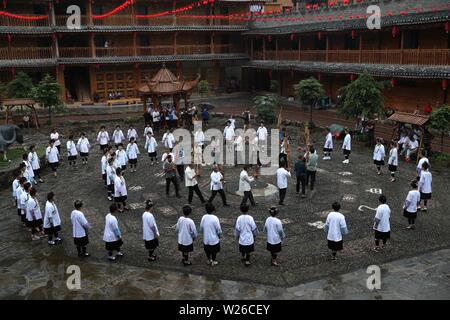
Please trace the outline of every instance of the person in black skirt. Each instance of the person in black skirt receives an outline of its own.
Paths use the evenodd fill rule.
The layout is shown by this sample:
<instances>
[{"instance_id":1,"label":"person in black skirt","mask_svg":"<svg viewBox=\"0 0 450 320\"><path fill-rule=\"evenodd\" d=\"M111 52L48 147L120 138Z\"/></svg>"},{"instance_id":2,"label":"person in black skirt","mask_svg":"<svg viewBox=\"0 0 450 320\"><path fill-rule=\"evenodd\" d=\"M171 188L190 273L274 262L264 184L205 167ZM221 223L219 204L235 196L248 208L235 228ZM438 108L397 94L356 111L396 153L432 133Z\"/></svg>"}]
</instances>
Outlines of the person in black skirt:
<instances>
[{"instance_id":1,"label":"person in black skirt","mask_svg":"<svg viewBox=\"0 0 450 320\"><path fill-rule=\"evenodd\" d=\"M29 192L29 197L27 202L26 200L26 218L27 220L26 225L31 231L31 240L38 240L44 235L42 226L43 224L42 216L40 206L36 196L37 191L35 188L31 188Z\"/></svg>"},{"instance_id":2,"label":"person in black skirt","mask_svg":"<svg viewBox=\"0 0 450 320\"><path fill-rule=\"evenodd\" d=\"M418 184L416 180L413 180L410 185L412 189L412 190L409 191L407 196L403 207L404 209L404 217L408 219L408 225L407 229L411 230L415 229L415 221L417 217L417 212L421 197L420 193L418 190Z\"/></svg>"},{"instance_id":3,"label":"person in black skirt","mask_svg":"<svg viewBox=\"0 0 450 320\"><path fill-rule=\"evenodd\" d=\"M194 223L192 219L188 218L192 211L192 208L188 205L183 206L183 216L179 218L176 227L176 232L178 236L178 249L182 254L182 262L184 266L188 266L192 264L189 260L189 253L193 251L194 247L193 246L193 242L197 237L197 231Z\"/></svg>"},{"instance_id":4,"label":"person in black skirt","mask_svg":"<svg viewBox=\"0 0 450 320\"><path fill-rule=\"evenodd\" d=\"M253 217L248 214L249 208L248 204L242 204L240 207L241 214L236 221L235 232L236 237L239 243L239 250L242 256L241 262L242 260L245 264L246 267L251 265L250 259L250 255L254 250L254 240L258 233L258 230Z\"/></svg>"},{"instance_id":5,"label":"person in black skirt","mask_svg":"<svg viewBox=\"0 0 450 320\"><path fill-rule=\"evenodd\" d=\"M377 138L375 147L374 148L373 157L374 163L376 166L377 170L377 174L380 175L382 174L381 169L381 167L385 165L385 160L384 162L385 156L385 149L383 143L382 145L382 140L381 138Z\"/></svg>"},{"instance_id":6,"label":"person in black skirt","mask_svg":"<svg viewBox=\"0 0 450 320\"><path fill-rule=\"evenodd\" d=\"M159 245L159 236L160 236L158 228L153 214L149 211L153 208L153 204L152 200L147 200L145 203L145 210L146 210L143 214L142 218L143 222L143 236L145 247L148 251L148 261L152 262L157 259L157 255L154 253Z\"/></svg>"},{"instance_id":7,"label":"person in black skirt","mask_svg":"<svg viewBox=\"0 0 450 320\"><path fill-rule=\"evenodd\" d=\"M220 251L220 239L222 235L222 231L219 219L215 214L214 216L215 209L214 205L208 202L205 206L206 214L202 218L200 225L200 231L203 235L204 250L208 260L208 264L213 267L217 265L218 263L216 259L217 253L221 252Z\"/></svg>"},{"instance_id":8,"label":"person in black skirt","mask_svg":"<svg viewBox=\"0 0 450 320\"><path fill-rule=\"evenodd\" d=\"M343 235L346 235L348 232L345 217L340 211L341 205L337 202L333 202L332 207L333 211L328 214L324 228L324 230L327 235L328 248L331 250L331 257L332 261L337 261L337 252L343 250Z\"/></svg>"},{"instance_id":9,"label":"person in black skirt","mask_svg":"<svg viewBox=\"0 0 450 320\"><path fill-rule=\"evenodd\" d=\"M61 230L61 221L58 209L54 201L55 196L53 192L49 192L47 195L47 201L45 206L44 223L44 231L48 236L48 245L54 245L59 242L63 240L59 237L59 233Z\"/></svg>"},{"instance_id":10,"label":"person in black skirt","mask_svg":"<svg viewBox=\"0 0 450 320\"><path fill-rule=\"evenodd\" d=\"M387 199L385 195L381 195L379 198L380 205L377 207L375 216L374 220L374 224L373 228L375 233L375 247L372 251L379 252L385 248L387 241L390 237L390 219L391 211L387 203ZM380 241L382 241L382 245L380 247Z\"/></svg>"},{"instance_id":11,"label":"person in black skirt","mask_svg":"<svg viewBox=\"0 0 450 320\"><path fill-rule=\"evenodd\" d=\"M77 249L78 255L80 257L88 257L91 255L87 251L87 245L89 244L88 231L90 226L84 215L84 213L80 211L83 206L83 202L77 199L74 203L75 210L72 211L71 216L71 220L73 229L73 233L74 243Z\"/></svg>"},{"instance_id":12,"label":"person in black skirt","mask_svg":"<svg viewBox=\"0 0 450 320\"><path fill-rule=\"evenodd\" d=\"M267 237L267 249L271 254L271 266L279 266L277 261L277 257L278 253L282 251L282 242L285 237L285 233L284 232L282 223L280 219L276 218L278 214L278 207L272 206L269 210L270 216L266 220L264 228L264 232L266 233Z\"/></svg>"},{"instance_id":13,"label":"person in black skirt","mask_svg":"<svg viewBox=\"0 0 450 320\"><path fill-rule=\"evenodd\" d=\"M118 209L116 204L111 204L109 208L110 212L106 215L105 220L105 226L103 238L105 242L105 248L108 252L108 259L111 261L116 261L116 259L123 256L123 254L121 251L121 247L123 243L121 232L118 225L118 221L116 216ZM116 251L116 256L113 255L114 251Z\"/></svg>"}]
</instances>

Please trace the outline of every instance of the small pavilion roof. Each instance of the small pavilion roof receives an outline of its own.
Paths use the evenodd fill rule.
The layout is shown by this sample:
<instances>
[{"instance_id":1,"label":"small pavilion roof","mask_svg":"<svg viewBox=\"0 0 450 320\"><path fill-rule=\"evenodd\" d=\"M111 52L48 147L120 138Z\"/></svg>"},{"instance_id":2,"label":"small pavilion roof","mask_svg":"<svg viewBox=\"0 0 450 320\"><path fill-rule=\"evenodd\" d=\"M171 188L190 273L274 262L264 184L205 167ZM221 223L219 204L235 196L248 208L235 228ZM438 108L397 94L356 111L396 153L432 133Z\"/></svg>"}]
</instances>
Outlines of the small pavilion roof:
<instances>
[{"instance_id":1,"label":"small pavilion roof","mask_svg":"<svg viewBox=\"0 0 450 320\"><path fill-rule=\"evenodd\" d=\"M429 116L423 115L417 115L409 113L401 112L396 112L387 119L393 121L409 124L420 126L422 126L425 124L429 121Z\"/></svg>"}]
</instances>

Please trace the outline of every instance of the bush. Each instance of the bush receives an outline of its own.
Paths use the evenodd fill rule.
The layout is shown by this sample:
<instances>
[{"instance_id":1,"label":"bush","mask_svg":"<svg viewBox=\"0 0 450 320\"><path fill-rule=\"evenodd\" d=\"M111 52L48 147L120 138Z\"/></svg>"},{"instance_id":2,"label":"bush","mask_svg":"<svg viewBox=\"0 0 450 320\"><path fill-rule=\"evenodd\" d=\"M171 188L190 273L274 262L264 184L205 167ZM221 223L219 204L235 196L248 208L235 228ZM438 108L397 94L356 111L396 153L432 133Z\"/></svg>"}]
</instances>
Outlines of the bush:
<instances>
[{"instance_id":1,"label":"bush","mask_svg":"<svg viewBox=\"0 0 450 320\"><path fill-rule=\"evenodd\" d=\"M450 154L442 153L437 153L432 156L432 158L431 162L437 166L440 167L450 168Z\"/></svg>"},{"instance_id":2,"label":"bush","mask_svg":"<svg viewBox=\"0 0 450 320\"><path fill-rule=\"evenodd\" d=\"M278 99L273 95L268 94L270 95L258 96L254 97L254 102L256 106L257 116L260 120L264 121L265 124L270 124L274 123L276 119L275 110L278 104Z\"/></svg>"}]
</instances>

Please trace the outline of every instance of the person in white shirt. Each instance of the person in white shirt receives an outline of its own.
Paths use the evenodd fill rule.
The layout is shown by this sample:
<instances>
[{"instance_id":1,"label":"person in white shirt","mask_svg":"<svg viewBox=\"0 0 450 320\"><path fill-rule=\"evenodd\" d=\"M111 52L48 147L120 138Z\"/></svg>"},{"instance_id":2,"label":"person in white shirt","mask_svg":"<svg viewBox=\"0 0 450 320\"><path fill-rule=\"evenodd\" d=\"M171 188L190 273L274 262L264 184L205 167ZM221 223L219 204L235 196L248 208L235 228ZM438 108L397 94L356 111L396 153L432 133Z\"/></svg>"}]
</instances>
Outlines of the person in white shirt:
<instances>
[{"instance_id":1,"label":"person in white shirt","mask_svg":"<svg viewBox=\"0 0 450 320\"><path fill-rule=\"evenodd\" d=\"M21 199L22 194L25 192L24 189L25 184L30 183L28 183L26 178L22 176L19 180L19 182L17 187L15 190L15 196L17 212L22 224L25 225L26 223L26 218L23 214L22 210Z\"/></svg>"},{"instance_id":2,"label":"person in white shirt","mask_svg":"<svg viewBox=\"0 0 450 320\"><path fill-rule=\"evenodd\" d=\"M228 121L230 122L230 126L234 131L236 127L236 121L233 114L231 114L229 119Z\"/></svg>"},{"instance_id":3,"label":"person in white shirt","mask_svg":"<svg viewBox=\"0 0 450 320\"><path fill-rule=\"evenodd\" d=\"M105 225L103 237L103 241L105 242L105 247L108 252L108 259L111 261L116 261L118 258L123 256L123 253L121 251L121 247L123 244L122 236L121 232L119 228L118 221L116 217L118 210L116 204L111 204L109 208L109 212L105 218ZM113 255L114 251L116 251L116 256Z\"/></svg>"},{"instance_id":4,"label":"person in white shirt","mask_svg":"<svg viewBox=\"0 0 450 320\"><path fill-rule=\"evenodd\" d=\"M254 244L255 238L258 234L258 230L253 217L248 214L249 206L245 204L240 206L241 215L237 219L235 227L235 235L238 240L239 246L239 250L242 257L241 261L245 262L245 266L251 266L250 258L250 254L254 251Z\"/></svg>"},{"instance_id":5,"label":"person in white shirt","mask_svg":"<svg viewBox=\"0 0 450 320\"><path fill-rule=\"evenodd\" d=\"M279 266L277 259L277 255L282 251L282 242L285 237L283 226L281 220L276 217L278 214L278 207L272 206L269 210L270 216L266 220L263 231L267 236L267 245L266 249L271 253L271 266Z\"/></svg>"},{"instance_id":6,"label":"person in white shirt","mask_svg":"<svg viewBox=\"0 0 450 320\"><path fill-rule=\"evenodd\" d=\"M219 170L218 164L213 166L213 171L210 176L211 181L210 188L212 192L212 193L208 201L208 202L212 203L218 192L220 194L223 204L224 207L228 207L228 206L225 193L223 189L223 182L224 178L222 174Z\"/></svg>"},{"instance_id":7,"label":"person in white shirt","mask_svg":"<svg viewBox=\"0 0 450 320\"><path fill-rule=\"evenodd\" d=\"M382 141L381 137L376 139L376 144L374 148L373 157L374 164L376 165L377 170L377 174L380 175L382 174L381 169L382 165L383 167L385 163L384 161L385 157L385 148L383 144L382 145Z\"/></svg>"},{"instance_id":8,"label":"person in white shirt","mask_svg":"<svg viewBox=\"0 0 450 320\"><path fill-rule=\"evenodd\" d=\"M24 175L32 185L36 184L35 176L33 168L31 163L28 159L28 154L23 153L22 158L23 160L21 166L23 163L24 167Z\"/></svg>"},{"instance_id":9,"label":"person in white shirt","mask_svg":"<svg viewBox=\"0 0 450 320\"><path fill-rule=\"evenodd\" d=\"M19 194L19 205L21 212L21 220L22 222L26 227L27 223L27 219L26 215L27 207L27 202L29 201L30 197L30 196L29 192L32 187L30 183L25 181L23 185L23 186L22 190L17 190L18 196Z\"/></svg>"},{"instance_id":10,"label":"person in white shirt","mask_svg":"<svg viewBox=\"0 0 450 320\"><path fill-rule=\"evenodd\" d=\"M246 204L249 199L252 206L256 206L257 205L254 199L253 194L251 188L251 184L254 180L254 178L249 176L248 171L250 166L248 165L244 165L243 169L240 174L239 181L239 191L243 193L244 195L240 205L245 204Z\"/></svg>"},{"instance_id":11,"label":"person in white shirt","mask_svg":"<svg viewBox=\"0 0 450 320\"><path fill-rule=\"evenodd\" d=\"M197 231L194 223L192 219L187 217L192 213L192 208L186 204L183 208L183 216L178 219L176 226L176 231L178 239L178 249L182 254L182 261L183 265L188 266L192 264L189 260L189 253L194 251L193 243L193 239L194 241L197 237Z\"/></svg>"},{"instance_id":12,"label":"person in white shirt","mask_svg":"<svg viewBox=\"0 0 450 320\"><path fill-rule=\"evenodd\" d=\"M157 157L157 149L158 145L156 140L151 132L148 132L146 136L146 142L144 148L147 150L148 154L149 157L151 161L151 165L154 165L154 163L158 164L159 163Z\"/></svg>"},{"instance_id":13,"label":"person in white shirt","mask_svg":"<svg viewBox=\"0 0 450 320\"><path fill-rule=\"evenodd\" d=\"M176 155L175 159L176 167L178 174L179 177L181 181L184 180L185 162L185 152L184 148L181 144L177 146L175 154Z\"/></svg>"},{"instance_id":14,"label":"person in white shirt","mask_svg":"<svg viewBox=\"0 0 450 320\"><path fill-rule=\"evenodd\" d=\"M53 192L49 192L47 195L47 201L45 207L43 227L44 227L44 232L48 237L48 245L54 245L63 240L59 237L59 233L61 230L61 221L58 209L55 203L55 196Z\"/></svg>"},{"instance_id":15,"label":"person in white shirt","mask_svg":"<svg viewBox=\"0 0 450 320\"><path fill-rule=\"evenodd\" d=\"M12 197L14 206L17 207L17 190L20 186L20 179L22 178L22 174L21 170L18 170L14 172L15 178L12 183Z\"/></svg>"},{"instance_id":16,"label":"person in white shirt","mask_svg":"<svg viewBox=\"0 0 450 320\"><path fill-rule=\"evenodd\" d=\"M245 155L244 140L241 134L235 136L234 144L235 146L235 154L236 152L235 161L235 166L245 164Z\"/></svg>"},{"instance_id":17,"label":"person in white shirt","mask_svg":"<svg viewBox=\"0 0 450 320\"><path fill-rule=\"evenodd\" d=\"M419 185L419 189L421 197L420 199L424 201L424 205L420 207L420 210L425 211L427 211L427 206L428 200L430 200L432 196L432 175L430 171L429 170L429 163L425 161L422 165L422 169L421 174L418 185Z\"/></svg>"},{"instance_id":18,"label":"person in white shirt","mask_svg":"<svg viewBox=\"0 0 450 320\"><path fill-rule=\"evenodd\" d=\"M344 164L348 164L350 161L349 162L349 157L351 153L351 135L348 128L345 128L345 135L342 147L344 156L345 158L343 161Z\"/></svg>"},{"instance_id":19,"label":"person in white shirt","mask_svg":"<svg viewBox=\"0 0 450 320\"><path fill-rule=\"evenodd\" d=\"M258 127L256 134L257 132L259 150L264 153L267 141L268 133L267 128L265 127L263 122L261 122L260 125L259 129Z\"/></svg>"},{"instance_id":20,"label":"person in white shirt","mask_svg":"<svg viewBox=\"0 0 450 320\"><path fill-rule=\"evenodd\" d=\"M202 130L201 126L199 126L196 131L194 135L194 140L195 144L201 147L203 151L204 148L205 136L203 131Z\"/></svg>"},{"instance_id":21,"label":"person in white shirt","mask_svg":"<svg viewBox=\"0 0 450 320\"><path fill-rule=\"evenodd\" d=\"M173 149L175 144L175 139L171 129L167 129L166 133L164 133L162 140L162 142L167 149L169 149L169 152L172 152Z\"/></svg>"},{"instance_id":22,"label":"person in white shirt","mask_svg":"<svg viewBox=\"0 0 450 320\"><path fill-rule=\"evenodd\" d=\"M328 214L324 228L324 230L327 235L328 247L331 251L332 257L332 261L337 261L337 251L343 250L343 235L346 235L348 233L346 221L344 215L339 212L341 205L337 202L333 202L332 207L333 211Z\"/></svg>"},{"instance_id":23,"label":"person in white shirt","mask_svg":"<svg viewBox=\"0 0 450 320\"><path fill-rule=\"evenodd\" d=\"M103 155L100 162L101 162L101 169L102 179L104 182L105 187L107 187L107 179L106 170L108 165L108 161L109 149L107 148L103 150Z\"/></svg>"},{"instance_id":24,"label":"person in white shirt","mask_svg":"<svg viewBox=\"0 0 450 320\"><path fill-rule=\"evenodd\" d=\"M69 139L66 144L69 166L73 166L76 167L76 161L78 153L76 146L76 145L73 139L73 135L71 135L70 134Z\"/></svg>"},{"instance_id":25,"label":"person in white shirt","mask_svg":"<svg viewBox=\"0 0 450 320\"><path fill-rule=\"evenodd\" d=\"M226 151L226 155L225 159L230 159L234 158L234 141L235 133L230 121L228 120L226 124L226 126L223 132L223 134L225 141Z\"/></svg>"},{"instance_id":26,"label":"person in white shirt","mask_svg":"<svg viewBox=\"0 0 450 320\"><path fill-rule=\"evenodd\" d=\"M284 200L285 198L288 185L288 178L291 177L291 173L286 168L286 164L282 161L283 162L280 162L279 170L278 168L276 172L277 182L277 186L279 190L279 205L284 205Z\"/></svg>"},{"instance_id":27,"label":"person in white shirt","mask_svg":"<svg viewBox=\"0 0 450 320\"><path fill-rule=\"evenodd\" d=\"M195 192L200 200L202 204L206 202L198 186L198 183L196 178L197 176L195 170L193 169L191 164L187 164L184 174L185 184L189 191L188 198L188 203L191 204L193 199L193 193Z\"/></svg>"},{"instance_id":28,"label":"person in white shirt","mask_svg":"<svg viewBox=\"0 0 450 320\"><path fill-rule=\"evenodd\" d=\"M419 147L419 142L412 136L411 135L406 143L405 141L405 148L402 150L401 155L406 155L405 161L409 162L411 157L411 155L416 154Z\"/></svg>"},{"instance_id":29,"label":"person in white shirt","mask_svg":"<svg viewBox=\"0 0 450 320\"><path fill-rule=\"evenodd\" d=\"M139 149L136 143L135 142L135 138L131 137L133 138L130 138L130 143L127 145L126 152L130 166L130 172L136 172L137 162L138 156L140 153Z\"/></svg>"},{"instance_id":30,"label":"person in white shirt","mask_svg":"<svg viewBox=\"0 0 450 320\"><path fill-rule=\"evenodd\" d=\"M148 135L149 133L153 135L153 130L150 124L148 123L144 129L144 137L148 137Z\"/></svg>"},{"instance_id":31,"label":"person in white shirt","mask_svg":"<svg viewBox=\"0 0 450 320\"><path fill-rule=\"evenodd\" d=\"M128 130L127 133L127 138L130 142L131 138L134 138L134 141L137 141L138 135L136 129L132 126L134 125L130 125Z\"/></svg>"},{"instance_id":32,"label":"person in white shirt","mask_svg":"<svg viewBox=\"0 0 450 320\"><path fill-rule=\"evenodd\" d=\"M159 240L160 234L153 214L149 211L153 208L153 204L152 200L147 200L145 203L145 210L146 210L143 214L142 218L143 222L143 238L145 247L148 251L148 261L151 262L155 261L157 257L155 251L159 245Z\"/></svg>"},{"instance_id":33,"label":"person in white shirt","mask_svg":"<svg viewBox=\"0 0 450 320\"><path fill-rule=\"evenodd\" d=\"M105 126L101 126L100 132L98 133L97 140L100 146L100 150L102 151L108 147L109 141L110 140L108 132L107 133L106 128Z\"/></svg>"},{"instance_id":34,"label":"person in white shirt","mask_svg":"<svg viewBox=\"0 0 450 320\"><path fill-rule=\"evenodd\" d=\"M381 195L379 198L380 205L377 207L375 216L374 220L374 224L373 228L375 233L375 246L372 251L378 252L384 249L386 245L387 241L390 237L390 219L391 211L388 205L386 204L387 202L385 195ZM380 246L380 241L382 241L382 246Z\"/></svg>"},{"instance_id":35,"label":"person in white shirt","mask_svg":"<svg viewBox=\"0 0 450 320\"><path fill-rule=\"evenodd\" d=\"M54 144L54 140L50 140L49 145L46 150L46 160L50 166L53 173L56 178L57 176L57 169L59 165L59 160L60 154L58 150Z\"/></svg>"},{"instance_id":36,"label":"person in white shirt","mask_svg":"<svg viewBox=\"0 0 450 320\"><path fill-rule=\"evenodd\" d=\"M110 201L114 200L113 199L113 195L115 190L114 188L114 184L116 172L115 159L115 154L112 154L108 161L108 164L106 168L106 174L107 192L108 194L107 199Z\"/></svg>"},{"instance_id":37,"label":"person in white shirt","mask_svg":"<svg viewBox=\"0 0 450 320\"><path fill-rule=\"evenodd\" d=\"M88 231L90 226L84 215L84 213L80 211L83 206L83 202L77 199L74 203L74 209L71 213L71 218L74 243L77 249L78 255L80 257L88 257L91 255L87 251L87 246L89 243Z\"/></svg>"},{"instance_id":38,"label":"person in white shirt","mask_svg":"<svg viewBox=\"0 0 450 320\"><path fill-rule=\"evenodd\" d=\"M159 133L160 127L160 118L161 116L159 110L155 109L154 109L151 115L152 115L153 128L154 128L155 133Z\"/></svg>"},{"instance_id":39,"label":"person in white shirt","mask_svg":"<svg viewBox=\"0 0 450 320\"><path fill-rule=\"evenodd\" d=\"M214 136L213 135L211 142L212 151L212 155L213 159L214 159L213 164L220 165L222 162L222 155L221 157L222 148L221 141Z\"/></svg>"},{"instance_id":40,"label":"person in white shirt","mask_svg":"<svg viewBox=\"0 0 450 320\"><path fill-rule=\"evenodd\" d=\"M116 125L116 127L112 135L112 139L115 145L116 149L117 149L119 144L123 143L123 142L125 139L125 137L122 130L121 129L120 125Z\"/></svg>"},{"instance_id":41,"label":"person in white shirt","mask_svg":"<svg viewBox=\"0 0 450 320\"><path fill-rule=\"evenodd\" d=\"M88 159L89 155L90 147L91 147L89 141L86 137L85 133L81 133L81 135L77 143L77 147L80 152L80 155L82 162L83 165L87 164Z\"/></svg>"},{"instance_id":42,"label":"person in white shirt","mask_svg":"<svg viewBox=\"0 0 450 320\"><path fill-rule=\"evenodd\" d=\"M126 182L123 176L121 168L117 168L114 180L114 200L116 204L118 209L121 214L125 210L129 210L129 209L126 204L127 196L127 189Z\"/></svg>"},{"instance_id":43,"label":"person in white shirt","mask_svg":"<svg viewBox=\"0 0 450 320\"><path fill-rule=\"evenodd\" d=\"M207 202L205 206L206 213L201 220L199 232L203 235L203 240L204 250L208 260L208 264L213 267L218 264L216 257L220 250L220 239L222 236L222 231L220 223L218 217L214 214L216 210L213 204Z\"/></svg>"},{"instance_id":44,"label":"person in white shirt","mask_svg":"<svg viewBox=\"0 0 450 320\"><path fill-rule=\"evenodd\" d=\"M116 153L115 151L116 156L117 157L115 157L118 168L120 168L122 171L123 173L126 169L128 160L127 153L123 148L123 145L124 144L120 143L117 148Z\"/></svg>"},{"instance_id":45,"label":"person in white shirt","mask_svg":"<svg viewBox=\"0 0 450 320\"><path fill-rule=\"evenodd\" d=\"M330 128L326 128L327 133L325 143L323 149L324 155L323 160L331 160L331 154L333 150L333 136L331 132Z\"/></svg>"},{"instance_id":46,"label":"person in white shirt","mask_svg":"<svg viewBox=\"0 0 450 320\"><path fill-rule=\"evenodd\" d=\"M43 221L40 206L38 200L36 196L37 191L34 187L29 190L29 198L26 204L26 217L27 221L26 225L31 231L31 240L39 240L44 234L42 224L43 226Z\"/></svg>"},{"instance_id":47,"label":"person in white shirt","mask_svg":"<svg viewBox=\"0 0 450 320\"><path fill-rule=\"evenodd\" d=\"M31 167L33 171L35 179L39 179L37 180L39 183L43 183L44 181L41 176L40 173L41 166L40 165L40 159L36 151L36 149L35 145L31 145L29 149L28 160L28 161L31 165Z\"/></svg>"},{"instance_id":48,"label":"person in white shirt","mask_svg":"<svg viewBox=\"0 0 450 320\"><path fill-rule=\"evenodd\" d=\"M398 164L398 153L397 144L395 141L391 141L390 146L389 156L388 163L388 168L391 174L391 182L395 182L397 180L396 179L395 175L397 170Z\"/></svg>"},{"instance_id":49,"label":"person in white shirt","mask_svg":"<svg viewBox=\"0 0 450 320\"><path fill-rule=\"evenodd\" d=\"M202 173L202 164L204 163L202 147L198 145L194 145L194 151L193 149L194 157L194 164L196 173L198 177L201 177Z\"/></svg>"},{"instance_id":50,"label":"person in white shirt","mask_svg":"<svg viewBox=\"0 0 450 320\"><path fill-rule=\"evenodd\" d=\"M422 156L418 162L416 169L417 173L417 180L419 181L421 175L422 169L422 167L423 163L427 162L430 169L430 163L429 159L425 156Z\"/></svg>"},{"instance_id":51,"label":"person in white shirt","mask_svg":"<svg viewBox=\"0 0 450 320\"><path fill-rule=\"evenodd\" d=\"M61 146L60 137L59 133L58 133L56 128L54 128L51 133L50 136L50 140L54 140L54 145L58 150L59 154L61 154Z\"/></svg>"},{"instance_id":52,"label":"person in white shirt","mask_svg":"<svg viewBox=\"0 0 450 320\"><path fill-rule=\"evenodd\" d=\"M415 221L417 217L418 206L420 205L421 197L420 193L418 190L418 185L417 181L413 181L412 180L411 185L412 190L409 191L407 197L406 197L404 205L403 204L404 214L403 212L404 217L408 219L408 225L407 229L411 230L416 228L415 227Z\"/></svg>"}]
</instances>

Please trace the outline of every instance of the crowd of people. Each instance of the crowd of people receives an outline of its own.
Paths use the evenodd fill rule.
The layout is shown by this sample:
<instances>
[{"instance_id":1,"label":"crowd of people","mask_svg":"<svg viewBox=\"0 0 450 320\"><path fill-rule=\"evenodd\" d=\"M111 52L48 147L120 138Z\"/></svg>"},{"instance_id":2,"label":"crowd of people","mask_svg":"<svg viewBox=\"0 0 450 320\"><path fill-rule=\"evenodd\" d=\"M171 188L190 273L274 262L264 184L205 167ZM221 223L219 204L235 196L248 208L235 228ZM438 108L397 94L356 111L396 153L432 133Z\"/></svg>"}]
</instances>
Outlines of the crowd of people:
<instances>
[{"instance_id":1,"label":"crowd of people","mask_svg":"<svg viewBox=\"0 0 450 320\"><path fill-rule=\"evenodd\" d=\"M130 209L127 205L127 186L125 174L137 172L140 153L139 145L147 151L152 165L158 165L160 158L166 182L165 195L170 198L170 185L174 186L175 196L182 199L180 182L183 182L188 192L188 203L182 207L182 214L176 225L178 249L181 253L183 265L192 265L188 254L194 250L193 245L199 233L203 235L203 245L209 266L218 265L217 255L220 251L221 226L213 203L218 193L225 208L229 206L224 188L225 181L223 165L219 161L219 154L224 151L215 138L211 141L213 153L212 171L210 175L210 195L207 199L199 188L197 178L201 176L201 167L206 165L202 153L206 145L205 136L201 128L195 130L193 151L177 148L172 126L168 127L160 142L165 152L159 158L158 151L159 145L156 138L158 117L153 116L152 123L146 123L142 139L132 124L125 133L118 124L110 136L105 126L101 127L96 140L101 153L100 166L108 200L112 202L105 218L104 241L109 260L114 261L124 255L121 250L123 243L118 217L120 213ZM231 115L222 133L229 153L242 152L244 144L248 142L250 159L236 157L235 166L243 165L239 177L239 190L243 196L239 208L240 214L235 223L235 233L243 263L249 267L251 253L255 250L254 243L259 232L249 208L258 206L252 192L252 182L259 178L260 154L268 152L267 145L269 132L262 121L259 125L254 136L245 141L236 131L236 118ZM37 195L37 185L44 182L41 175L41 163L33 144L16 172L12 187L12 196L20 220L30 232L32 241L48 236L48 245L54 245L60 242L61 221L54 192L48 192L43 214ZM291 177L291 166L296 174L296 193L302 198L306 198L306 189L314 190L319 159L318 151L312 143L298 149L299 154L294 164L290 165L289 135L284 128L279 137L280 148L279 167L276 173L276 185L279 191L279 206L283 206ZM409 230L414 229L418 210L426 210L432 193L432 177L429 160L423 156L417 165L417 178L412 182L403 207ZM337 252L343 249L343 238L348 232L347 224L339 202L331 204L332 211L328 214L324 227L332 261L337 260ZM270 253L272 266L279 266L277 256L281 251L285 235L282 222L277 218L279 207L270 205L269 215L262 230L266 236L267 249ZM145 211L142 216L142 228L143 238L149 261L156 261L160 235L154 214L154 202L150 198L145 203ZM89 242L88 232L90 225L83 212L83 200L75 200L71 220L74 243L80 257L90 256L86 249ZM381 195L374 219L375 246L373 250L377 252L383 250L390 236L390 209L386 195ZM67 138L65 150L69 167L76 168L79 157L83 165L87 164L92 151L92 146L84 131L76 141L73 134ZM48 147L45 152L46 161L56 178L62 155L61 141L58 129L51 131ZM399 141L391 141L388 162L392 182L396 181L395 175L399 162ZM377 139L373 154L373 159L378 175L382 174L386 154L382 139ZM198 231L191 217L194 192L204 207L205 214L201 220ZM330 129L326 129L323 147L323 161L331 161L334 148L334 137ZM342 146L343 164L349 165L352 148L352 134L346 128ZM242 115L245 130L251 126L251 113L247 109ZM195 155L192 163L185 161L187 151ZM249 173L254 168L255 176ZM152 116L159 111L153 109Z\"/></svg>"}]
</instances>

